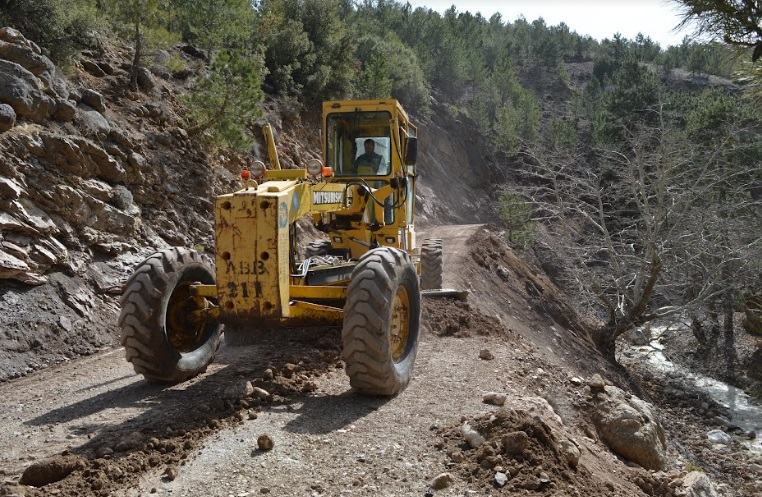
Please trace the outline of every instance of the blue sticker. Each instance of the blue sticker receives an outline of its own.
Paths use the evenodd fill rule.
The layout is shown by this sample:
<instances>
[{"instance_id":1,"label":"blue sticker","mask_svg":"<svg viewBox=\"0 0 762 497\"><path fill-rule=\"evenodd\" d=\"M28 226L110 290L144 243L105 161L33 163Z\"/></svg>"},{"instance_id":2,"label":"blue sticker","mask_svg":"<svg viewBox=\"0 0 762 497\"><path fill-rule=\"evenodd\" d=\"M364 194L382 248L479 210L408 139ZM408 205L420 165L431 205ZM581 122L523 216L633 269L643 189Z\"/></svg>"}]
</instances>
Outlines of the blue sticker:
<instances>
[{"instance_id":1,"label":"blue sticker","mask_svg":"<svg viewBox=\"0 0 762 497\"><path fill-rule=\"evenodd\" d=\"M282 229L286 227L288 223L288 209L287 205L285 201L281 201L278 211L278 219L279 227Z\"/></svg>"},{"instance_id":2,"label":"blue sticker","mask_svg":"<svg viewBox=\"0 0 762 497\"><path fill-rule=\"evenodd\" d=\"M298 211L300 203L298 194L294 193L292 197L292 208L295 212Z\"/></svg>"}]
</instances>

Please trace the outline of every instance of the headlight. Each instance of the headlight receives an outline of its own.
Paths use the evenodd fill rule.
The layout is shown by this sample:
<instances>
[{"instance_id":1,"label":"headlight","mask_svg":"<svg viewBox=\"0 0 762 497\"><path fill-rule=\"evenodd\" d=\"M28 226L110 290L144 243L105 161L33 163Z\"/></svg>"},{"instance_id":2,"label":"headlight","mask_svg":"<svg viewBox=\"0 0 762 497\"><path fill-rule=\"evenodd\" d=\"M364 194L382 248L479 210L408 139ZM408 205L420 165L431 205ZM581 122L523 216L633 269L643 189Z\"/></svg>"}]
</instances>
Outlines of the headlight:
<instances>
[{"instance_id":1,"label":"headlight","mask_svg":"<svg viewBox=\"0 0 762 497\"><path fill-rule=\"evenodd\" d=\"M259 160L253 162L250 169L251 176L255 178L260 178L265 175L266 169L265 164Z\"/></svg>"},{"instance_id":2,"label":"headlight","mask_svg":"<svg viewBox=\"0 0 762 497\"><path fill-rule=\"evenodd\" d=\"M323 163L318 159L312 159L307 163L306 168L308 175L315 177L321 175L323 168Z\"/></svg>"}]
</instances>

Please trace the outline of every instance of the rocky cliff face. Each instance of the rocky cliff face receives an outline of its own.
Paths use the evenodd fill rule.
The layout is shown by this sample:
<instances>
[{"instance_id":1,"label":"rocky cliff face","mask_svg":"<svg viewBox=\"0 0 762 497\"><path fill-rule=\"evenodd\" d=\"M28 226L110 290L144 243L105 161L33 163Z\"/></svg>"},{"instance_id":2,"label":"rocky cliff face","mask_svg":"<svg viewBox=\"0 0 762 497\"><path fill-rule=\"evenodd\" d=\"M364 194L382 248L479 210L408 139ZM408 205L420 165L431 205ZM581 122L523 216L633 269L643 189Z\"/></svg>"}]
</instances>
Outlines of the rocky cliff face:
<instances>
[{"instance_id":1,"label":"rocky cliff face","mask_svg":"<svg viewBox=\"0 0 762 497\"><path fill-rule=\"evenodd\" d=\"M11 28L0 29L0 264L0 379L15 377L46 365L118 345L118 296L133 267L153 251L170 246L202 246L209 251L213 249L213 196L235 189L244 157L223 153L211 155L201 142L188 135L181 122L182 108L175 97L186 90L187 80L170 76L160 65L141 73L138 92L128 90L130 50L125 47L107 48L101 53L85 53L67 78L43 55L38 47ZM417 222L425 224L487 221L491 214L483 208L490 174L477 141L467 132L454 132L459 123L434 124L437 120L420 125L421 147ZM290 168L319 155L319 119L284 115L273 101L265 103L266 119L274 127L282 164ZM265 159L265 151L254 150L255 157Z\"/></svg>"},{"instance_id":2,"label":"rocky cliff face","mask_svg":"<svg viewBox=\"0 0 762 497\"><path fill-rule=\"evenodd\" d=\"M141 92L125 91L125 54L115 50L84 59L67 80L35 46L14 29L0 29L0 208L0 302L4 315L0 329L0 379L15 376L34 368L118 344L116 297L132 267L151 251L171 245L210 245L212 232L211 199L218 190L230 188L235 176L220 164L236 163L237 158L221 157L212 161L199 143L189 138L180 123L173 97L178 86L145 73L141 79Z\"/></svg>"}]
</instances>

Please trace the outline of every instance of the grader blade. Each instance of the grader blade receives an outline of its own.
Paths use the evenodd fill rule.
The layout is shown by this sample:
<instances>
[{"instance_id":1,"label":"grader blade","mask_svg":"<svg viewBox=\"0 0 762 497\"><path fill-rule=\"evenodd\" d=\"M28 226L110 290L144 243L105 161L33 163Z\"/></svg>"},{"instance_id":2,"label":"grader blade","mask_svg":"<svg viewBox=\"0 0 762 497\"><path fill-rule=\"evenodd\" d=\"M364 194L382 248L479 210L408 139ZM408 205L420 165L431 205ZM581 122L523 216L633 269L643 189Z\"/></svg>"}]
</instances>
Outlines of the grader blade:
<instances>
[{"instance_id":1,"label":"grader blade","mask_svg":"<svg viewBox=\"0 0 762 497\"><path fill-rule=\"evenodd\" d=\"M427 298L453 298L462 301L466 301L470 292L468 290L446 289L429 289L421 291L422 297Z\"/></svg>"}]
</instances>

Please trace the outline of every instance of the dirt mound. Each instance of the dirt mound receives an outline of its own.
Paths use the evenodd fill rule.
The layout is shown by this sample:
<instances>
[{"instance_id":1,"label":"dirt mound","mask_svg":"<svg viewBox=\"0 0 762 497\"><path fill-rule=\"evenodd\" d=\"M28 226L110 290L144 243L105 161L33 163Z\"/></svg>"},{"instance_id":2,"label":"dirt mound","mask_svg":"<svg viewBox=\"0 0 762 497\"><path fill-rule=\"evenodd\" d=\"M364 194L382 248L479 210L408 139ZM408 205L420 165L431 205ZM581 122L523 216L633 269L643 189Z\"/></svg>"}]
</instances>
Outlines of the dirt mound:
<instances>
[{"instance_id":1,"label":"dirt mound","mask_svg":"<svg viewBox=\"0 0 762 497\"><path fill-rule=\"evenodd\" d=\"M612 483L603 481L584 466L579 466L580 448L559 431L555 430L539 416L520 410L503 409L495 413L464 421L484 438L485 442L475 448L463 439L463 424L444 428L440 433L443 440L441 448L449 457L449 466L468 482L487 493L506 493L569 495L610 496L615 488Z\"/></svg>"},{"instance_id":2,"label":"dirt mound","mask_svg":"<svg viewBox=\"0 0 762 497\"><path fill-rule=\"evenodd\" d=\"M422 318L429 326L432 332L440 336L453 336L461 338L466 338L474 336L502 336L508 338L516 335L513 331L506 328L500 320L493 316L486 316L473 309L469 303L449 298L432 298L422 300Z\"/></svg>"}]
</instances>

